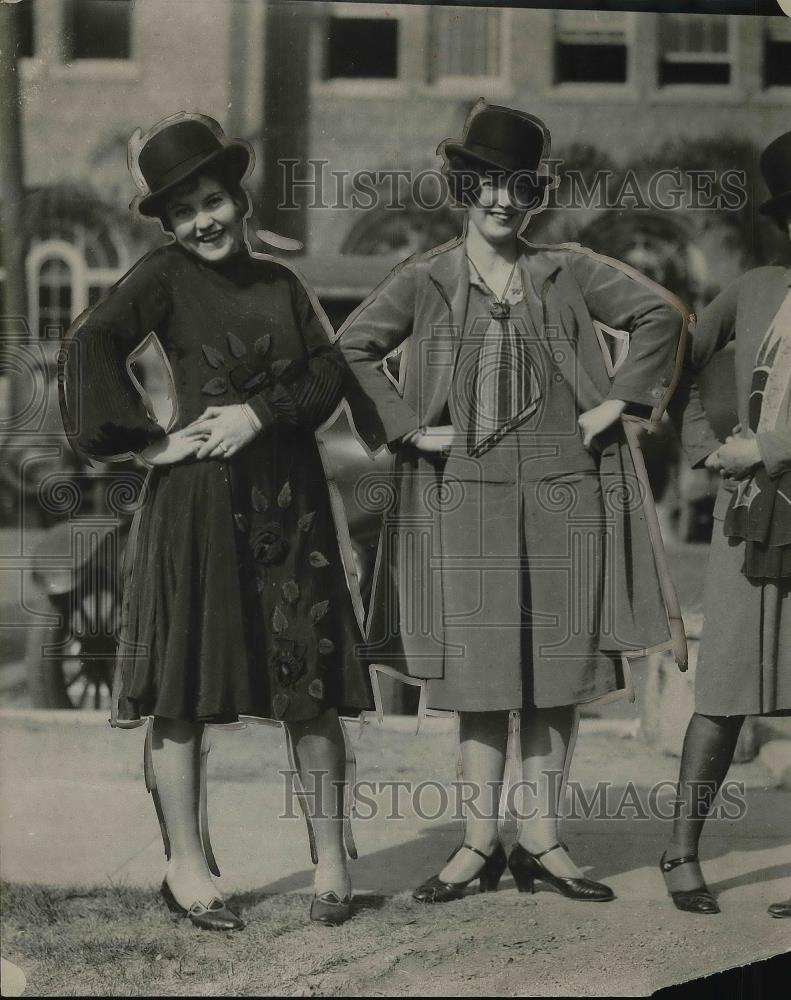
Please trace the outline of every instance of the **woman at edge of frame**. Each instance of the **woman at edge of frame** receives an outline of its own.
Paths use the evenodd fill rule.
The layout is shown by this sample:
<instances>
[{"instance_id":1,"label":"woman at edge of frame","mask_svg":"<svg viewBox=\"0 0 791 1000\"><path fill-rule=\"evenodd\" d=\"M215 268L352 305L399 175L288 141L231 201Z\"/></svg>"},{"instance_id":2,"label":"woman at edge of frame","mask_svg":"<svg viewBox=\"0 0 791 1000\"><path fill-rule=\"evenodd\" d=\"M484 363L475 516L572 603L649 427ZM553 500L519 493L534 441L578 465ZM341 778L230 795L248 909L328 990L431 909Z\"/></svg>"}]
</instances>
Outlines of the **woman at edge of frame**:
<instances>
[{"instance_id":1,"label":"woman at edge of frame","mask_svg":"<svg viewBox=\"0 0 791 1000\"><path fill-rule=\"evenodd\" d=\"M351 915L346 851L356 856L344 819L345 740L338 714L371 707L368 675L353 653L361 637L341 561L328 489L314 433L340 402L345 363L329 336L325 318L294 270L270 257L249 252L244 223L252 207L243 183L254 158L247 142L226 139L218 123L206 116L179 112L129 140L129 166L140 192L131 206L147 219L158 220L172 241L146 254L103 298L73 323L64 340L61 362L61 410L69 438L77 449L106 460L137 454L150 468L125 555L119 653L113 687L112 726L131 729L149 719L146 743L146 779L159 818L168 864L161 890L169 909L207 930L238 930L245 925L218 894L212 875L219 875L206 830L206 724L230 724L246 716L283 722L295 770L313 793L299 796L306 817L315 872L311 920L339 924ZM153 420L129 377L128 359L154 332L170 369L177 407L168 432Z\"/></svg>"},{"instance_id":2,"label":"woman at edge of frame","mask_svg":"<svg viewBox=\"0 0 791 1000\"><path fill-rule=\"evenodd\" d=\"M385 519L367 636L368 659L424 682L427 706L458 712L463 779L478 788L477 809L465 811L465 838L441 871L414 890L419 902L442 902L459 897L476 878L482 891L495 889L507 864L521 890L532 890L537 880L576 900L605 901L614 898L610 887L584 877L558 838L559 797L578 706L625 689L624 654L671 646L673 637L621 416L631 412L659 419L677 381L687 314L681 302L636 272L575 245L534 248L519 236L530 214L543 206L550 179L539 170L549 151L550 134L539 118L480 100L469 115L462 140L439 145L452 195L468 212L463 236L400 264L339 330L339 340L353 378L346 394L357 431L371 453L386 445L396 453L393 477L396 511ZM519 837L507 860L498 835L498 810L505 760L509 713L520 710L524 789ZM572 508L582 515L574 529L591 559L580 571L541 572L540 563L564 555ZM627 358L611 379L592 319L632 336ZM439 542L440 574L411 555L420 551L419 522L432 524ZM583 626L567 635L572 600L582 608ZM606 507L615 525L607 560L603 551ZM386 356L401 350L398 381L386 367ZM684 639L676 634L676 657L685 661ZM429 605L427 628L413 625Z\"/></svg>"},{"instance_id":3,"label":"woman at edge of frame","mask_svg":"<svg viewBox=\"0 0 791 1000\"><path fill-rule=\"evenodd\" d=\"M704 881L698 858L699 840L716 795L730 767L745 715L791 715L791 268L767 265L747 272L723 290L701 313L690 336L681 384L670 408L690 464L721 471L723 478L715 501L713 533L704 589L704 621L695 680L695 708L684 738L672 835L659 863L670 895L679 910L707 915L720 913L719 905ZM735 370L738 425L723 443L708 421L695 381L711 359L731 341L735 343ZM761 172L772 196L759 207L791 240L791 132L785 132L767 146L760 157ZM769 905L773 917L791 917L790 899Z\"/></svg>"}]
</instances>

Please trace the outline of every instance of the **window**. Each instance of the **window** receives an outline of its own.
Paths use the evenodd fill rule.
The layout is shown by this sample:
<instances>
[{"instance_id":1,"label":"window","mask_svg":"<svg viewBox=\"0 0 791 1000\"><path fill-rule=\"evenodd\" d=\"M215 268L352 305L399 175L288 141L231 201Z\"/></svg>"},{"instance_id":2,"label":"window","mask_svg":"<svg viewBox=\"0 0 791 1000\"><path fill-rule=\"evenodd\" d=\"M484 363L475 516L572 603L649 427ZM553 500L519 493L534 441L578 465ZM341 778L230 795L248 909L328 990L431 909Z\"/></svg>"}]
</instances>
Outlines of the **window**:
<instances>
[{"instance_id":1,"label":"window","mask_svg":"<svg viewBox=\"0 0 791 1000\"><path fill-rule=\"evenodd\" d=\"M61 335L77 315L100 298L108 288L120 278L127 262L125 248L120 248L115 234L108 228L89 229L79 224L64 220L53 219L48 227L47 237L33 240L26 259L30 320L33 328L42 339Z\"/></svg>"},{"instance_id":2,"label":"window","mask_svg":"<svg viewBox=\"0 0 791 1000\"><path fill-rule=\"evenodd\" d=\"M731 19L724 16L688 14L661 14L660 27L660 56L659 81L661 86L677 84L713 85L729 85L732 77L732 48L730 24Z\"/></svg>"},{"instance_id":3,"label":"window","mask_svg":"<svg viewBox=\"0 0 791 1000\"><path fill-rule=\"evenodd\" d=\"M764 38L763 61L763 87L791 87L791 20L778 17L766 18L766 28Z\"/></svg>"},{"instance_id":4,"label":"window","mask_svg":"<svg viewBox=\"0 0 791 1000\"><path fill-rule=\"evenodd\" d=\"M504 12L500 10L471 10L449 7L430 9L429 75L432 80L468 78L486 79L501 78L504 74Z\"/></svg>"},{"instance_id":5,"label":"window","mask_svg":"<svg viewBox=\"0 0 791 1000\"><path fill-rule=\"evenodd\" d=\"M67 61L102 59L129 59L131 54L131 22L132 0L65 0L63 27Z\"/></svg>"},{"instance_id":6,"label":"window","mask_svg":"<svg viewBox=\"0 0 791 1000\"><path fill-rule=\"evenodd\" d=\"M329 32L326 73L327 79L396 79L398 75L398 44L399 24L397 19L392 17L371 17L335 16L329 18Z\"/></svg>"},{"instance_id":7,"label":"window","mask_svg":"<svg viewBox=\"0 0 791 1000\"><path fill-rule=\"evenodd\" d=\"M35 48L33 10L33 0L21 0L16 6L16 53L18 57L29 58L33 56Z\"/></svg>"},{"instance_id":8,"label":"window","mask_svg":"<svg viewBox=\"0 0 791 1000\"><path fill-rule=\"evenodd\" d=\"M602 12L575 10L555 12L555 83L626 83L628 76L628 57L626 31L626 15L622 12Z\"/></svg>"},{"instance_id":9,"label":"window","mask_svg":"<svg viewBox=\"0 0 791 1000\"><path fill-rule=\"evenodd\" d=\"M72 269L69 261L62 256L54 254L40 261L37 277L37 299L38 335L42 338L47 336L49 330L58 329L61 333L68 327L73 317L73 303L72 294L73 284Z\"/></svg>"}]
</instances>

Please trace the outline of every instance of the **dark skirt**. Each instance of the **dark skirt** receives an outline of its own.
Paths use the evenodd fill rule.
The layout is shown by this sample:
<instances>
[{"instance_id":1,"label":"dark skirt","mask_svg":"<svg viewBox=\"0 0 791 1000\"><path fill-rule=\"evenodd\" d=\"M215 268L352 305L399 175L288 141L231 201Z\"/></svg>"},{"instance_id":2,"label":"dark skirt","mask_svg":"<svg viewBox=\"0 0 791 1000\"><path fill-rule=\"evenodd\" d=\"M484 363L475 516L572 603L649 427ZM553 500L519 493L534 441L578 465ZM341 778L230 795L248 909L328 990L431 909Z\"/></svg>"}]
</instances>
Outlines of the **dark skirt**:
<instances>
[{"instance_id":1,"label":"dark skirt","mask_svg":"<svg viewBox=\"0 0 791 1000\"><path fill-rule=\"evenodd\" d=\"M142 507L136 515L125 559L123 609L114 693L113 721L121 725L151 714L179 720L225 723L246 716L288 721L314 718L331 706L348 715L372 706L366 666L354 656L360 634L346 580L321 461L313 434L300 429L280 429L253 442L230 461L192 462L151 470Z\"/></svg>"},{"instance_id":2,"label":"dark skirt","mask_svg":"<svg viewBox=\"0 0 791 1000\"><path fill-rule=\"evenodd\" d=\"M599 477L596 471L549 476L516 484L503 482L466 482L459 484L458 498L442 519L444 630L446 646L444 677L428 682L427 703L430 708L466 711L487 711L554 707L585 703L625 687L620 655L599 650L603 602L605 522Z\"/></svg>"}]
</instances>

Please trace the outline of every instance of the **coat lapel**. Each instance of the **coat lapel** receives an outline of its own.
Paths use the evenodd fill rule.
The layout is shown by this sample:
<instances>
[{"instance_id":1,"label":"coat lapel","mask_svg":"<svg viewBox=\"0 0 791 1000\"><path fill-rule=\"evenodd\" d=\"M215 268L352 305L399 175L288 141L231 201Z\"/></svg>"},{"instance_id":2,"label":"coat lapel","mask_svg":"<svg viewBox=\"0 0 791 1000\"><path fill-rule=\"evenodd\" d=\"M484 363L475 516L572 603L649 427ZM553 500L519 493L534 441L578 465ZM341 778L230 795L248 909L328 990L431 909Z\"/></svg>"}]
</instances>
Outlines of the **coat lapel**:
<instances>
[{"instance_id":1,"label":"coat lapel","mask_svg":"<svg viewBox=\"0 0 791 1000\"><path fill-rule=\"evenodd\" d=\"M462 337L466 316L468 292L469 286L464 241L463 236L447 249L437 254L429 264L428 283L425 322L429 328L424 343L432 355L422 359L426 385L432 385L427 396L427 406L420 419L428 423L438 418L446 404L450 391L455 363Z\"/></svg>"}]
</instances>

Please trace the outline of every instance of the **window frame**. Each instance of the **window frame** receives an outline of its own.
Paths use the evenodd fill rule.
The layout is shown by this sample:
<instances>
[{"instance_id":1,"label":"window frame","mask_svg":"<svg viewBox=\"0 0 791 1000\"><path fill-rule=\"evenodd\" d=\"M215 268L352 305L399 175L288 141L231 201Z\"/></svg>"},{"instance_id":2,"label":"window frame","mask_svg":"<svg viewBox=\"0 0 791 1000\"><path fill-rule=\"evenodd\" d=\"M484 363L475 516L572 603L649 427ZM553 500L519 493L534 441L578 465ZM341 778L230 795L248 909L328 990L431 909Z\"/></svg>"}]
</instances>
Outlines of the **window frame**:
<instances>
[{"instance_id":1,"label":"window frame","mask_svg":"<svg viewBox=\"0 0 791 1000\"><path fill-rule=\"evenodd\" d=\"M62 2L59 5L58 18L58 39L59 61L52 67L55 78L65 78L91 80L111 79L128 80L140 80L140 68L138 60L137 25L136 9L133 0L127 0L129 4L129 56L122 58L115 57L107 58L70 58L67 45L67 4Z\"/></svg>"},{"instance_id":2,"label":"window frame","mask_svg":"<svg viewBox=\"0 0 791 1000\"><path fill-rule=\"evenodd\" d=\"M783 39L791 46L791 20L785 20L772 17L765 17L761 26L760 45L759 55L760 85L758 92L759 100L768 101L791 102L791 83L782 85L774 84L766 84L765 79L766 61L765 63L766 45L771 37L771 28L780 26L775 22L783 23L788 29L788 39Z\"/></svg>"},{"instance_id":3,"label":"window frame","mask_svg":"<svg viewBox=\"0 0 791 1000\"><path fill-rule=\"evenodd\" d=\"M428 79L428 67L426 67L426 91L433 96L464 97L478 97L483 87L487 93L502 97L510 95L513 91L512 71L513 63L511 40L513 27L512 8L499 7L491 9L500 16L500 73L496 75L445 75ZM431 8L426 12L424 52L428 53L428 44L431 40L434 28L431 24L432 17L441 11L451 10L462 15L470 12L461 6Z\"/></svg>"},{"instance_id":4,"label":"window frame","mask_svg":"<svg viewBox=\"0 0 791 1000\"><path fill-rule=\"evenodd\" d=\"M577 100L581 97L589 98L593 94L596 98L622 100L625 96L632 95L637 96L637 78L634 54L636 50L637 12L631 11L622 11L624 22L623 36L626 53L626 78L623 82L607 81L562 81L557 79L557 48L559 19L556 15L562 11L552 10L551 30L550 87L553 98Z\"/></svg>"},{"instance_id":5,"label":"window frame","mask_svg":"<svg viewBox=\"0 0 791 1000\"><path fill-rule=\"evenodd\" d=\"M325 20L318 22L318 30L315 35L318 51L314 53L311 91L316 97L329 96L368 98L399 97L407 95L410 90L409 74L405 71L407 62L405 58L404 45L407 20L414 13L409 5L380 3L368 4L337 2L327 9ZM368 20L379 19L392 19L398 23L397 44L397 76L391 78L347 77L326 78L329 37L326 28L332 18Z\"/></svg>"},{"instance_id":6,"label":"window frame","mask_svg":"<svg viewBox=\"0 0 791 1000\"><path fill-rule=\"evenodd\" d=\"M678 83L662 84L661 79L661 64L664 57L661 33L661 17L673 15L659 14L655 22L656 42L656 60L654 71L652 99L661 101L663 99L700 102L702 89L706 102L741 100L744 95L744 83L741 71L742 38L739 29L739 18L723 15L694 13L682 15L686 17L725 17L728 42L727 58L720 60L701 60L701 62L727 62L731 70L729 82L705 84L697 83Z\"/></svg>"},{"instance_id":7,"label":"window frame","mask_svg":"<svg viewBox=\"0 0 791 1000\"><path fill-rule=\"evenodd\" d=\"M83 226L76 226L74 241L59 235L47 235L33 239L26 255L25 261L29 320L37 338L39 327L41 269L46 260L57 259L62 261L69 267L71 282L71 322L90 305L90 288L101 287L106 291L125 274L129 266L129 254L126 246L116 233L108 232L118 257L118 265L111 267L93 267L89 265L86 256L86 246L92 231Z\"/></svg>"}]
</instances>

